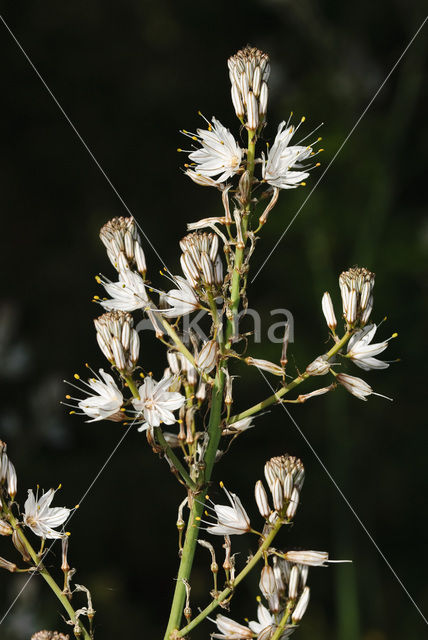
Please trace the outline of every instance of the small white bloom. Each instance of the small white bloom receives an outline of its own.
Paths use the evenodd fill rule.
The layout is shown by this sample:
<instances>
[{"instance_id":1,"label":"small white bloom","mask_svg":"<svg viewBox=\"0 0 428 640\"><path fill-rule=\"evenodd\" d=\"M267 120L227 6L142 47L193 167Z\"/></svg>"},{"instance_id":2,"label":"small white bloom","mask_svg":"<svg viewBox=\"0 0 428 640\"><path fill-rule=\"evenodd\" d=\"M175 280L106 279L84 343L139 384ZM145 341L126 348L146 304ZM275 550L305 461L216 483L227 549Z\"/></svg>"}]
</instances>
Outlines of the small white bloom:
<instances>
[{"instance_id":1,"label":"small white bloom","mask_svg":"<svg viewBox=\"0 0 428 640\"><path fill-rule=\"evenodd\" d=\"M274 143L268 152L266 160L263 154L262 175L265 181L275 187L282 189L296 188L309 176L309 172L302 170L305 167L300 164L313 154L312 147L298 145L292 146L288 146L290 141L296 130L294 126L289 125L284 121L279 125L278 130Z\"/></svg>"},{"instance_id":2,"label":"small white bloom","mask_svg":"<svg viewBox=\"0 0 428 640\"><path fill-rule=\"evenodd\" d=\"M215 623L221 634L214 633L211 637L221 640L244 640L253 638L253 634L250 629L219 613L216 618Z\"/></svg>"},{"instance_id":3,"label":"small white bloom","mask_svg":"<svg viewBox=\"0 0 428 640\"><path fill-rule=\"evenodd\" d=\"M143 384L138 389L140 398L132 401L133 404L138 413L144 415L144 421L138 430L143 431L150 427L158 427L162 422L168 425L174 424L176 421L173 411L180 408L185 401L185 397L179 393L168 391L174 381L174 377L168 375L163 377L161 381L157 382L150 376L146 377Z\"/></svg>"},{"instance_id":4,"label":"small white bloom","mask_svg":"<svg viewBox=\"0 0 428 640\"><path fill-rule=\"evenodd\" d=\"M196 164L195 173L205 177L212 178L216 176L215 184L224 182L238 172L240 167L242 156L242 150L238 145L230 131L223 126L220 122L213 117L208 130L198 129L196 135L183 132L191 138L198 140L202 147L194 151L189 154L189 159ZM194 179L193 174L190 178Z\"/></svg>"},{"instance_id":5,"label":"small white bloom","mask_svg":"<svg viewBox=\"0 0 428 640\"><path fill-rule=\"evenodd\" d=\"M82 411L82 415L88 415L91 419L86 422L92 422L105 419L122 420L120 410L123 403L123 397L112 376L100 368L98 377L89 379L88 382L80 381L90 390L82 389L89 396L83 399L73 398L67 394L66 398L69 400L75 400L79 409ZM75 378L80 379L76 373Z\"/></svg>"},{"instance_id":6,"label":"small white bloom","mask_svg":"<svg viewBox=\"0 0 428 640\"><path fill-rule=\"evenodd\" d=\"M258 622L254 621L249 621L249 626L252 631L257 634L261 633L265 628L271 626L275 624L275 618L264 605L260 603L257 610Z\"/></svg>"},{"instance_id":7,"label":"small white bloom","mask_svg":"<svg viewBox=\"0 0 428 640\"><path fill-rule=\"evenodd\" d=\"M207 527L207 531L214 535L241 535L251 530L249 518L240 500L237 495L227 491L225 487L222 485L231 505L231 506L213 504L212 508L215 512L217 520L217 524Z\"/></svg>"},{"instance_id":8,"label":"small white bloom","mask_svg":"<svg viewBox=\"0 0 428 640\"><path fill-rule=\"evenodd\" d=\"M119 282L110 282L99 279L99 281L104 287L111 299L100 301L100 304L106 309L111 311L118 310L131 312L140 309L147 308L148 298L143 279L138 273L125 269L119 271Z\"/></svg>"},{"instance_id":9,"label":"small white bloom","mask_svg":"<svg viewBox=\"0 0 428 640\"><path fill-rule=\"evenodd\" d=\"M56 491L51 489L45 493L39 498L34 496L32 489L28 490L28 497L24 505L24 524L31 528L35 534L45 539L63 538L64 534L53 529L63 524L69 515L71 509L65 508L49 508Z\"/></svg>"},{"instance_id":10,"label":"small white bloom","mask_svg":"<svg viewBox=\"0 0 428 640\"><path fill-rule=\"evenodd\" d=\"M331 297L329 292L324 292L322 299L322 310L327 324L330 329L334 331L337 326L337 322Z\"/></svg>"},{"instance_id":11,"label":"small white bloom","mask_svg":"<svg viewBox=\"0 0 428 640\"><path fill-rule=\"evenodd\" d=\"M180 289L171 289L165 296L165 301L169 304L171 308L162 310L162 314L166 317L175 317L187 315L200 307L198 298L193 288L188 281L180 276L175 276L174 278Z\"/></svg>"},{"instance_id":12,"label":"small white bloom","mask_svg":"<svg viewBox=\"0 0 428 640\"><path fill-rule=\"evenodd\" d=\"M347 351L347 357L351 358L357 366L364 370L377 369L382 369L386 368L390 365L374 357L384 351L388 345L388 340L380 343L370 344L374 336L377 329L376 323L365 327L361 330L355 333L349 340ZM397 336L394 333L392 337Z\"/></svg>"}]
</instances>

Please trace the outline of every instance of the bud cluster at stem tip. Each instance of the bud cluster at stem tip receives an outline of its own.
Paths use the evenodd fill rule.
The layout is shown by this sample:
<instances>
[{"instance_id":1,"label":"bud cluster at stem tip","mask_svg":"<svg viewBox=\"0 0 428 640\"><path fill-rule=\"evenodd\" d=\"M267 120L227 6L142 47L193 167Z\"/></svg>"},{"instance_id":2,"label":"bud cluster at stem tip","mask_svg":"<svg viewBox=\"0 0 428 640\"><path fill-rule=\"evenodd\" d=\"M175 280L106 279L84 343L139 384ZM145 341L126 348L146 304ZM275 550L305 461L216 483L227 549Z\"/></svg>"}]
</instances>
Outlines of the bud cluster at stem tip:
<instances>
[{"instance_id":1,"label":"bud cluster at stem tip","mask_svg":"<svg viewBox=\"0 0 428 640\"><path fill-rule=\"evenodd\" d=\"M237 117L244 123L249 130L257 130L264 120L267 112L268 90L267 83L270 72L269 56L256 48L248 46L229 58L228 62L232 99Z\"/></svg>"}]
</instances>

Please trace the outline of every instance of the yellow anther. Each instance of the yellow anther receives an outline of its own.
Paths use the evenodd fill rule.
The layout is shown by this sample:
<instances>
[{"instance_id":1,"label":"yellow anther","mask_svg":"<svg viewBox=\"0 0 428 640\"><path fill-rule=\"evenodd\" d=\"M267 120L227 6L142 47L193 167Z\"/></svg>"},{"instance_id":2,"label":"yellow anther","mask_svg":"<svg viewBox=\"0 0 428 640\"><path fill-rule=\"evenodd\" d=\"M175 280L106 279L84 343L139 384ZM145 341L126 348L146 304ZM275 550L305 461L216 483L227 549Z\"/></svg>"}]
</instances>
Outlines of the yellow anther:
<instances>
[{"instance_id":1,"label":"yellow anther","mask_svg":"<svg viewBox=\"0 0 428 640\"><path fill-rule=\"evenodd\" d=\"M71 396L67 394L65 397L67 399L71 399Z\"/></svg>"},{"instance_id":2,"label":"yellow anther","mask_svg":"<svg viewBox=\"0 0 428 640\"><path fill-rule=\"evenodd\" d=\"M200 521L201 519L199 516L195 518L195 520Z\"/></svg>"},{"instance_id":3,"label":"yellow anther","mask_svg":"<svg viewBox=\"0 0 428 640\"><path fill-rule=\"evenodd\" d=\"M321 166L321 163L319 162L317 163L316 163L315 167L317 167Z\"/></svg>"},{"instance_id":4,"label":"yellow anther","mask_svg":"<svg viewBox=\"0 0 428 640\"><path fill-rule=\"evenodd\" d=\"M75 379L79 380L80 378L79 374L75 373L74 376Z\"/></svg>"},{"instance_id":5,"label":"yellow anther","mask_svg":"<svg viewBox=\"0 0 428 640\"><path fill-rule=\"evenodd\" d=\"M99 284L101 284L101 279L97 274L95 277L96 282Z\"/></svg>"},{"instance_id":6,"label":"yellow anther","mask_svg":"<svg viewBox=\"0 0 428 640\"><path fill-rule=\"evenodd\" d=\"M95 295L93 298L94 301L97 301L101 298L97 295Z\"/></svg>"},{"instance_id":7,"label":"yellow anther","mask_svg":"<svg viewBox=\"0 0 428 640\"><path fill-rule=\"evenodd\" d=\"M121 407L120 410L122 412L126 412L126 409L123 407Z\"/></svg>"},{"instance_id":8,"label":"yellow anther","mask_svg":"<svg viewBox=\"0 0 428 640\"><path fill-rule=\"evenodd\" d=\"M301 182L300 185L302 186L306 186L306 183L305 182Z\"/></svg>"},{"instance_id":9,"label":"yellow anther","mask_svg":"<svg viewBox=\"0 0 428 640\"><path fill-rule=\"evenodd\" d=\"M324 148L322 148L318 150L318 154L319 153L324 151Z\"/></svg>"},{"instance_id":10,"label":"yellow anther","mask_svg":"<svg viewBox=\"0 0 428 640\"><path fill-rule=\"evenodd\" d=\"M318 137L317 142L321 141L322 139L322 137Z\"/></svg>"},{"instance_id":11,"label":"yellow anther","mask_svg":"<svg viewBox=\"0 0 428 640\"><path fill-rule=\"evenodd\" d=\"M206 494L205 497L206 500L209 500L210 499L208 494Z\"/></svg>"},{"instance_id":12,"label":"yellow anther","mask_svg":"<svg viewBox=\"0 0 428 640\"><path fill-rule=\"evenodd\" d=\"M195 136L192 136L192 140L196 141L199 139Z\"/></svg>"},{"instance_id":13,"label":"yellow anther","mask_svg":"<svg viewBox=\"0 0 428 640\"><path fill-rule=\"evenodd\" d=\"M76 413L77 412L73 410L69 412L69 415L72 415Z\"/></svg>"},{"instance_id":14,"label":"yellow anther","mask_svg":"<svg viewBox=\"0 0 428 640\"><path fill-rule=\"evenodd\" d=\"M81 505L77 504L75 505L75 509L77 509L81 507L79 506Z\"/></svg>"},{"instance_id":15,"label":"yellow anther","mask_svg":"<svg viewBox=\"0 0 428 640\"><path fill-rule=\"evenodd\" d=\"M302 124L306 119L306 118L304 115L301 119Z\"/></svg>"},{"instance_id":16,"label":"yellow anther","mask_svg":"<svg viewBox=\"0 0 428 640\"><path fill-rule=\"evenodd\" d=\"M65 535L69 537L71 534L71 532L65 532Z\"/></svg>"},{"instance_id":17,"label":"yellow anther","mask_svg":"<svg viewBox=\"0 0 428 640\"><path fill-rule=\"evenodd\" d=\"M219 484L221 488L224 488L224 484L223 481L220 481Z\"/></svg>"},{"instance_id":18,"label":"yellow anther","mask_svg":"<svg viewBox=\"0 0 428 640\"><path fill-rule=\"evenodd\" d=\"M143 372L140 372L139 375L141 378L145 378L145 376Z\"/></svg>"},{"instance_id":19,"label":"yellow anther","mask_svg":"<svg viewBox=\"0 0 428 640\"><path fill-rule=\"evenodd\" d=\"M392 334L391 338L396 338L398 336L398 332L396 332Z\"/></svg>"},{"instance_id":20,"label":"yellow anther","mask_svg":"<svg viewBox=\"0 0 428 640\"><path fill-rule=\"evenodd\" d=\"M181 148L177 148L177 152L182 152L183 150Z\"/></svg>"}]
</instances>

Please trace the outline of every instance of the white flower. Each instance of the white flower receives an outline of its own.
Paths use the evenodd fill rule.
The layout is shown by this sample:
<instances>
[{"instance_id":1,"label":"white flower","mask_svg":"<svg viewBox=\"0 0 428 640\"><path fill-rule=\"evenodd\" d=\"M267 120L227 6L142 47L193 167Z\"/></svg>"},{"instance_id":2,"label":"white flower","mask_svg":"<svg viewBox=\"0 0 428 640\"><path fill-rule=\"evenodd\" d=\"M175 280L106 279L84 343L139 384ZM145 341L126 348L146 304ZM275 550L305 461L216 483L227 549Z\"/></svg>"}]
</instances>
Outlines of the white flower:
<instances>
[{"instance_id":1,"label":"white flower","mask_svg":"<svg viewBox=\"0 0 428 640\"><path fill-rule=\"evenodd\" d=\"M229 493L223 485L221 485L225 492L232 506L219 505L213 504L212 508L215 512L217 520L217 524L207 527L207 531L214 535L241 535L251 530L249 518L240 500L236 494Z\"/></svg>"},{"instance_id":2,"label":"white flower","mask_svg":"<svg viewBox=\"0 0 428 640\"><path fill-rule=\"evenodd\" d=\"M196 174L209 178L218 176L214 183L216 184L224 182L239 171L242 155L242 151L236 142L232 134L217 120L213 117L208 130L198 129L196 135L183 132L193 139L199 140L201 147L189 154L189 159L196 164L195 169Z\"/></svg>"},{"instance_id":3,"label":"white flower","mask_svg":"<svg viewBox=\"0 0 428 640\"><path fill-rule=\"evenodd\" d=\"M380 343L370 344L374 336L377 329L376 323L365 327L361 330L355 333L349 340L347 351L347 357L351 358L357 366L364 370L377 369L382 369L386 368L390 365L374 357L384 351L388 345L388 340Z\"/></svg>"},{"instance_id":4,"label":"white flower","mask_svg":"<svg viewBox=\"0 0 428 640\"><path fill-rule=\"evenodd\" d=\"M219 631L222 632L219 634L215 633L210 637L222 640L244 640L253 638L253 632L248 628L223 615L219 614L216 618L215 622Z\"/></svg>"},{"instance_id":5,"label":"white flower","mask_svg":"<svg viewBox=\"0 0 428 640\"><path fill-rule=\"evenodd\" d=\"M120 410L123 403L123 397L112 376L100 368L98 377L89 379L87 383L82 380L82 384L89 388L90 391L77 387L89 395L83 399L76 398L66 395L67 399L75 400L79 409L82 411L82 415L88 415L91 419L86 422L92 422L110 418L116 421L120 421L122 417ZM75 378L79 380L79 376L76 373Z\"/></svg>"},{"instance_id":6,"label":"white flower","mask_svg":"<svg viewBox=\"0 0 428 640\"><path fill-rule=\"evenodd\" d=\"M305 168L300 163L313 154L312 147L299 145L293 146L288 146L291 139L296 130L294 126L290 126L284 121L279 125L278 130L274 143L268 152L267 159L263 156L262 175L265 181L275 187L283 189L295 188L301 184L308 176L309 172L300 170Z\"/></svg>"},{"instance_id":7,"label":"white flower","mask_svg":"<svg viewBox=\"0 0 428 640\"><path fill-rule=\"evenodd\" d=\"M172 308L162 310L162 314L166 317L175 317L187 315L200 307L198 298L193 288L188 281L180 276L173 276L180 289L172 289L166 294L164 299Z\"/></svg>"},{"instance_id":8,"label":"white flower","mask_svg":"<svg viewBox=\"0 0 428 640\"><path fill-rule=\"evenodd\" d=\"M28 497L24 505L24 523L37 535L45 539L63 538L66 535L53 529L63 524L69 515L71 509L63 508L49 508L56 491L51 489L45 493L39 498L34 496L32 489L28 490Z\"/></svg>"},{"instance_id":9,"label":"white flower","mask_svg":"<svg viewBox=\"0 0 428 640\"><path fill-rule=\"evenodd\" d=\"M163 377L161 381L157 382L150 376L146 377L143 384L138 389L140 398L132 401L134 406L137 411L144 416L144 422L138 430L143 431L150 427L158 427L162 422L168 425L174 424L176 421L173 411L180 408L185 403L185 398L181 393L168 391L174 381L174 376L168 375Z\"/></svg>"},{"instance_id":10,"label":"white flower","mask_svg":"<svg viewBox=\"0 0 428 640\"><path fill-rule=\"evenodd\" d=\"M258 634L266 628L275 624L275 620L274 617L265 606L260 603L257 610L258 622L254 621L250 621L249 624L250 629L255 633Z\"/></svg>"},{"instance_id":11,"label":"white flower","mask_svg":"<svg viewBox=\"0 0 428 640\"><path fill-rule=\"evenodd\" d=\"M139 274L130 270L123 269L119 271L119 282L108 282L99 278L99 282L103 285L106 291L112 299L100 301L100 303L106 310L118 310L131 312L138 309L142 309L147 308L148 298L143 279Z\"/></svg>"},{"instance_id":12,"label":"white flower","mask_svg":"<svg viewBox=\"0 0 428 640\"><path fill-rule=\"evenodd\" d=\"M327 566L327 563L344 563L353 562L350 560L329 560L328 556L328 552L324 552L311 550L305 550L301 551L288 551L283 557L290 563L317 567L318 566Z\"/></svg>"}]
</instances>

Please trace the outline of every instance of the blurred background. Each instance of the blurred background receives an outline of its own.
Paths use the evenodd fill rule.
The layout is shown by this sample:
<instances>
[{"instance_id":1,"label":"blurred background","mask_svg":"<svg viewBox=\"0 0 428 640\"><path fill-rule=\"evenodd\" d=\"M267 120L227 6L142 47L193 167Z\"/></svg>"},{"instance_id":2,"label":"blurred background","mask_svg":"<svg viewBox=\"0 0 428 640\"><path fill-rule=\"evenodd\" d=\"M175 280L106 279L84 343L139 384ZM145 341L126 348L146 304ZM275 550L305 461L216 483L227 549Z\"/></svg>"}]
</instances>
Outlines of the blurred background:
<instances>
[{"instance_id":1,"label":"blurred background","mask_svg":"<svg viewBox=\"0 0 428 640\"><path fill-rule=\"evenodd\" d=\"M278 123L293 111L296 119L306 115L305 133L324 121L322 167L312 173L306 189L284 192L265 229L251 265L255 273L424 19L425 3L399 0L355 3L268 0L204 3L149 1L54 3L7 4L2 14L145 231L173 271L178 272L178 243L187 222L221 213L218 193L198 187L182 175L176 147L185 145L178 129L202 126L198 110L240 133L229 97L227 58L247 42L268 52L272 62L268 122L264 137L272 141ZM294 314L295 342L290 348L290 374L326 349L327 332L319 303L327 288L339 309L337 275L356 263L376 272L374 322L387 318L378 333L381 339L399 331L385 355L389 360L401 359L385 371L363 374L376 391L393 398L393 402L374 396L363 403L342 390L289 410L424 613L428 615L426 476L426 335L428 264L428 221L426 180L427 34L426 25L248 292L251 306L263 311L266 332L272 321L268 310L284 306ZM114 275L97 235L100 226L110 218L127 213L2 24L0 28L2 108L0 162L3 272L0 314L1 438L6 440L19 477L18 499L24 503L27 487L63 485L55 504L72 506L78 502L123 434L123 427L110 421L87 424L58 405L66 391L62 379L85 373L84 363L107 367L95 341L92 319L101 312L90 300L99 291L94 274ZM90 587L94 597L97 638L162 637L177 564L176 509L184 494L164 462L153 455L143 435L131 430L71 521L70 556L78 582ZM331 557L353 559L353 564L311 570L312 603L296 636L304 640L378 640L427 637L424 622L286 413L278 406L258 420L217 467L215 481L224 480L254 515L253 487L269 457L286 452L302 457L308 474L296 523L283 545L328 550ZM67 630L60 608L40 579L33 578L5 619L0 636L6 640L25 640L40 628ZM193 610L207 602L210 582L208 553L200 548L192 585ZM237 409L270 393L257 371L245 370L246 380L235 385ZM236 593L230 615L237 620L256 617L257 576ZM166 361L151 335L146 333L142 347L143 366L160 376ZM5 613L26 579L2 572L0 583L0 617ZM267 343L252 350L253 355L278 360L280 346ZM161 263L145 243L152 280L165 286L158 274ZM192 638L207 638L214 628L208 621ZM244 564L250 540L235 543ZM55 545L47 565L60 563L60 547ZM0 540L0 554L11 560L8 540Z\"/></svg>"}]
</instances>

